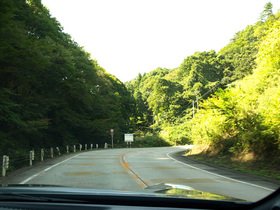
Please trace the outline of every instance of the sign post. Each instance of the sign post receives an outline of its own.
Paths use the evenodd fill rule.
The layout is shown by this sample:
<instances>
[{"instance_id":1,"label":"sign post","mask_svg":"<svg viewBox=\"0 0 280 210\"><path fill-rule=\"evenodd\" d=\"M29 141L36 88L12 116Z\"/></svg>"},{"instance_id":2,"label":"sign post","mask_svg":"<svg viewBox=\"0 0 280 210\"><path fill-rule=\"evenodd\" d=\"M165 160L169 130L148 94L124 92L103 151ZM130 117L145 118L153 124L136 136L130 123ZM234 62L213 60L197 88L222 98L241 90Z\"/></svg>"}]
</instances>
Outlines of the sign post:
<instances>
[{"instance_id":1,"label":"sign post","mask_svg":"<svg viewBox=\"0 0 280 210\"><path fill-rule=\"evenodd\" d=\"M113 147L113 141L114 129L111 129L110 132L111 132L112 142L112 149Z\"/></svg>"}]
</instances>

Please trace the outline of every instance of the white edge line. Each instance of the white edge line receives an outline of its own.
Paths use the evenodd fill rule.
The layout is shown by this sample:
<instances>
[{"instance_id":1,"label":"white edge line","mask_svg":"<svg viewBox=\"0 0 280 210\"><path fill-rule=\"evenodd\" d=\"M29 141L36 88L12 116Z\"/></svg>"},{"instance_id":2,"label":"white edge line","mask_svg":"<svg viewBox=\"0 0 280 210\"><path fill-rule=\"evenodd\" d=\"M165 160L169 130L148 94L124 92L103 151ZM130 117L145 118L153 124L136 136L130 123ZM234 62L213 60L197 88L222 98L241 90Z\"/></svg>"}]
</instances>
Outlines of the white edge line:
<instances>
[{"instance_id":1,"label":"white edge line","mask_svg":"<svg viewBox=\"0 0 280 210\"><path fill-rule=\"evenodd\" d=\"M65 160L55 164L49 167L38 173L33 175L21 182L18 184L25 184L31 180L39 175L40 173L45 172L63 163L68 161L69 160L78 156L80 155L76 155L74 156L69 158Z\"/></svg>"},{"instance_id":2,"label":"white edge line","mask_svg":"<svg viewBox=\"0 0 280 210\"><path fill-rule=\"evenodd\" d=\"M38 173L34 175L21 182L20 183L20 184L24 184L31 180L39 175L39 173Z\"/></svg>"},{"instance_id":3,"label":"white edge line","mask_svg":"<svg viewBox=\"0 0 280 210\"><path fill-rule=\"evenodd\" d=\"M253 184L246 182L231 178L221 175L211 172L198 168L188 164L184 163L173 158L168 154L172 153L170 152L166 154L168 155L167 156L171 159L179 163L195 169L209 174L217 176L223 178L237 182L244 184L250 185L256 187L264 189L270 191L274 192L275 190L268 188Z\"/></svg>"}]
</instances>

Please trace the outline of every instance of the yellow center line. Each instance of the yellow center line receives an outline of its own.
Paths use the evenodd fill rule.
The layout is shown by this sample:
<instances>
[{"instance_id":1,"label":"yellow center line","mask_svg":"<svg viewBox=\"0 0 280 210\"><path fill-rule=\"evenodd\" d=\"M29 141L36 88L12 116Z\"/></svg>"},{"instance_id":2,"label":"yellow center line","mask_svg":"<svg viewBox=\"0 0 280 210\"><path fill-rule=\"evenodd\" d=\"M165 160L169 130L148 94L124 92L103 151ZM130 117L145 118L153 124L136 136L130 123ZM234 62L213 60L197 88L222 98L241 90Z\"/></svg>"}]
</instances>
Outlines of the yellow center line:
<instances>
[{"instance_id":1,"label":"yellow center line","mask_svg":"<svg viewBox=\"0 0 280 210\"><path fill-rule=\"evenodd\" d=\"M125 153L120 156L120 160L121 164L123 167L128 173L136 182L141 188L144 188L149 186L149 182L142 179L132 170L130 165L128 164L124 158L128 153L137 152L135 151L132 151Z\"/></svg>"}]
</instances>

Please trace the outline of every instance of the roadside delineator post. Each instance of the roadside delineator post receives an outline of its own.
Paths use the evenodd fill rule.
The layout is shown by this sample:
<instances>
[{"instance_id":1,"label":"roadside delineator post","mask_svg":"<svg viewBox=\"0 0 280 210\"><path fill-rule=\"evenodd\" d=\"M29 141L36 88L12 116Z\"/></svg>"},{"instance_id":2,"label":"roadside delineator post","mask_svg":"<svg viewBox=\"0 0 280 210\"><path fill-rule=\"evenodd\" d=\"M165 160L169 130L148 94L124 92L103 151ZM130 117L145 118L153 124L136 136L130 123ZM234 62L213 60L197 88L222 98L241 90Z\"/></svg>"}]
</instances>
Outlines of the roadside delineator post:
<instances>
[{"instance_id":1,"label":"roadside delineator post","mask_svg":"<svg viewBox=\"0 0 280 210\"><path fill-rule=\"evenodd\" d=\"M59 156L61 155L59 147L56 147L57 152Z\"/></svg>"},{"instance_id":2,"label":"roadside delineator post","mask_svg":"<svg viewBox=\"0 0 280 210\"><path fill-rule=\"evenodd\" d=\"M69 146L67 144L66 148L66 152L69 153Z\"/></svg>"},{"instance_id":3,"label":"roadside delineator post","mask_svg":"<svg viewBox=\"0 0 280 210\"><path fill-rule=\"evenodd\" d=\"M41 149L41 161L43 161L44 157L44 149Z\"/></svg>"},{"instance_id":4,"label":"roadside delineator post","mask_svg":"<svg viewBox=\"0 0 280 210\"><path fill-rule=\"evenodd\" d=\"M76 145L74 145L73 147L73 151L75 154L76 150Z\"/></svg>"},{"instance_id":5,"label":"roadside delineator post","mask_svg":"<svg viewBox=\"0 0 280 210\"><path fill-rule=\"evenodd\" d=\"M30 151L29 156L30 163L29 161L30 165L31 166L32 166L32 162L34 159L34 151L32 151L34 150Z\"/></svg>"},{"instance_id":6,"label":"roadside delineator post","mask_svg":"<svg viewBox=\"0 0 280 210\"><path fill-rule=\"evenodd\" d=\"M51 158L55 157L54 156L53 149L51 146L50 150Z\"/></svg>"},{"instance_id":7,"label":"roadside delineator post","mask_svg":"<svg viewBox=\"0 0 280 210\"><path fill-rule=\"evenodd\" d=\"M85 150L87 150L87 144L85 144Z\"/></svg>"},{"instance_id":8,"label":"roadside delineator post","mask_svg":"<svg viewBox=\"0 0 280 210\"><path fill-rule=\"evenodd\" d=\"M93 148L93 144L91 144L90 147L91 151Z\"/></svg>"},{"instance_id":9,"label":"roadside delineator post","mask_svg":"<svg viewBox=\"0 0 280 210\"><path fill-rule=\"evenodd\" d=\"M9 156L3 155L2 171L2 176L5 177L6 175L6 170L8 169L9 165Z\"/></svg>"},{"instance_id":10,"label":"roadside delineator post","mask_svg":"<svg viewBox=\"0 0 280 210\"><path fill-rule=\"evenodd\" d=\"M82 144L78 145L80 146L80 152L82 149Z\"/></svg>"},{"instance_id":11,"label":"roadside delineator post","mask_svg":"<svg viewBox=\"0 0 280 210\"><path fill-rule=\"evenodd\" d=\"M96 144L96 149L98 149L98 144Z\"/></svg>"},{"instance_id":12,"label":"roadside delineator post","mask_svg":"<svg viewBox=\"0 0 280 210\"><path fill-rule=\"evenodd\" d=\"M6 160L6 155L3 155L2 169L2 176L5 177L6 173L5 165L6 163L5 164Z\"/></svg>"}]
</instances>

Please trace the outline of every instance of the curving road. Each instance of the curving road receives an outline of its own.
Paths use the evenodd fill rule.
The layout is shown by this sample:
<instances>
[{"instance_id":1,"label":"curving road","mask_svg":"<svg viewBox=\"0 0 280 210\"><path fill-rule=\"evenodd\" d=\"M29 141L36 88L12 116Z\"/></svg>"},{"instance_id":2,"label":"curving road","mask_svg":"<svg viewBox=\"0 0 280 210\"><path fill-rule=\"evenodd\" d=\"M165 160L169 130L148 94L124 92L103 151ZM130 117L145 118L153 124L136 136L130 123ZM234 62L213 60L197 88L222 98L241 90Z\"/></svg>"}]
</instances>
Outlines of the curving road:
<instances>
[{"instance_id":1,"label":"curving road","mask_svg":"<svg viewBox=\"0 0 280 210\"><path fill-rule=\"evenodd\" d=\"M233 197L250 201L256 201L266 196L279 187L278 185L270 182L260 177L249 175L218 167L213 167L181 157L177 152L186 150L188 147L166 147L162 148L136 148L96 150L73 154L61 157L32 168L15 176L9 178L5 181L10 184L40 184L69 186L87 188L133 191L140 191L145 192L147 188L152 188L156 185L162 183L169 183L189 186L197 190L209 192Z\"/></svg>"}]
</instances>

